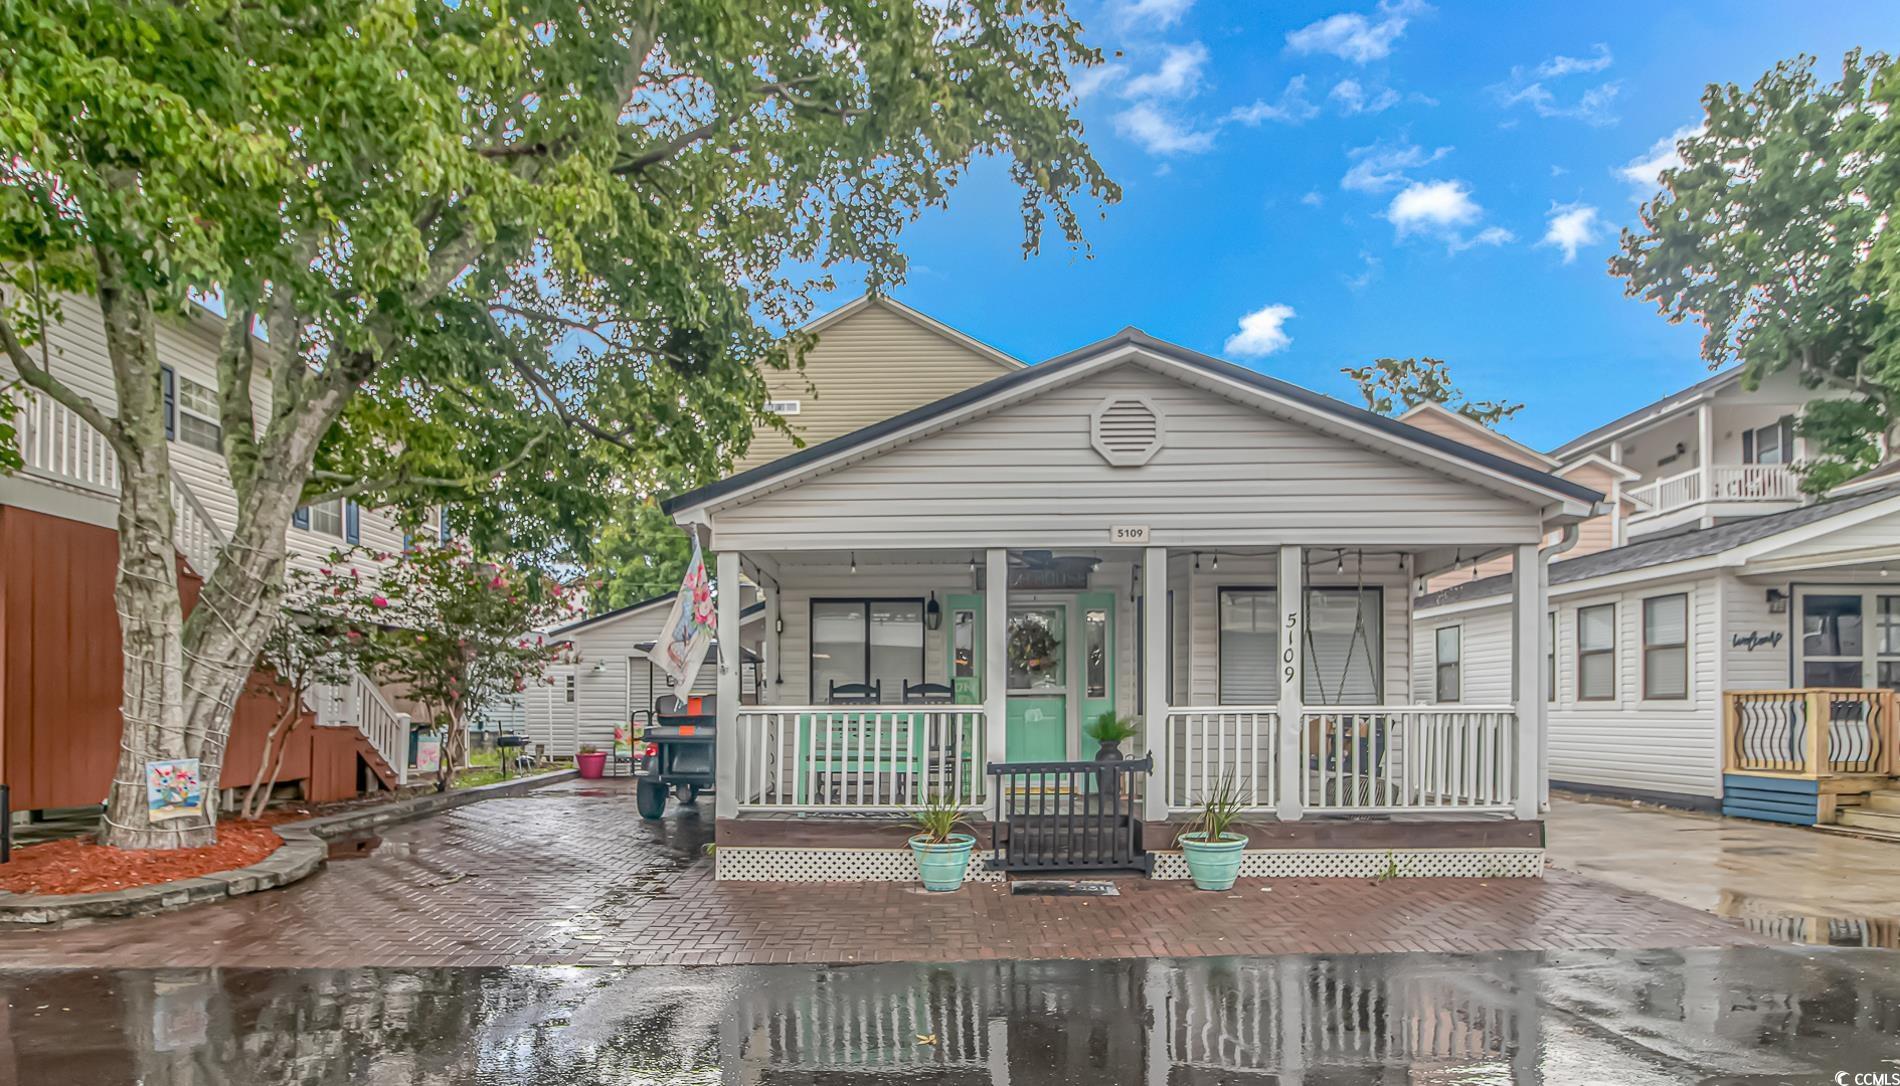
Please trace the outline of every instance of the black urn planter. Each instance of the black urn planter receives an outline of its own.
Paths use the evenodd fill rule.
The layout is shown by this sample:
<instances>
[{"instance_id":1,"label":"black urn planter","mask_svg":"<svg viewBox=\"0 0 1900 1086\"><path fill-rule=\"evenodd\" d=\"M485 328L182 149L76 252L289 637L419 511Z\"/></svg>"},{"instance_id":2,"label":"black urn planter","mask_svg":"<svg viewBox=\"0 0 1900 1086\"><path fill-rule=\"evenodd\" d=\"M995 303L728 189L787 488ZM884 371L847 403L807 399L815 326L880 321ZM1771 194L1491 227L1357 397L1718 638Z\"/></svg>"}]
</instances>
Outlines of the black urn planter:
<instances>
[{"instance_id":1,"label":"black urn planter","mask_svg":"<svg viewBox=\"0 0 1900 1086\"><path fill-rule=\"evenodd\" d=\"M1095 756L1094 760L1099 762L1124 760L1125 756L1121 749L1119 740L1100 740L1098 751Z\"/></svg>"}]
</instances>

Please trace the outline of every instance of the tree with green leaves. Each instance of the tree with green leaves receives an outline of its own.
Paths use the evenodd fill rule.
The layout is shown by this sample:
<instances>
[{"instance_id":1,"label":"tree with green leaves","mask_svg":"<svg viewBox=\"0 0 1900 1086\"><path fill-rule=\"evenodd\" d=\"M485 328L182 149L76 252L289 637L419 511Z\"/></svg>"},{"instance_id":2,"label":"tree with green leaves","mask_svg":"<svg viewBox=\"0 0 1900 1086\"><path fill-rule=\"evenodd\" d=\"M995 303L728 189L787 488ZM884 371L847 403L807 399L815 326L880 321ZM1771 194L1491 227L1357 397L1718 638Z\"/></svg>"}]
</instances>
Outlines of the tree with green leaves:
<instances>
[{"instance_id":1,"label":"tree with green leaves","mask_svg":"<svg viewBox=\"0 0 1900 1086\"><path fill-rule=\"evenodd\" d=\"M547 681L548 669L566 650L532 631L553 627L579 617L572 592L545 575L478 558L459 541L412 546L368 580L344 574L340 562L325 570L336 598L356 601L355 613L381 614L383 622L370 637L369 673L380 682L400 688L405 698L424 707L428 721L443 732L442 760L436 788L445 791L466 759L468 722L535 683Z\"/></svg>"},{"instance_id":2,"label":"tree with green leaves","mask_svg":"<svg viewBox=\"0 0 1900 1086\"><path fill-rule=\"evenodd\" d=\"M287 528L297 505L337 497L416 511L438 503L482 550L549 562L586 555L589 525L611 502L639 500L682 471L717 471L746 440L767 395L760 372L798 349L772 333L799 323L840 262L861 268L874 284L902 280L901 228L947 195L978 158L998 158L1021 191L1026 252L1050 229L1079 245L1081 200L1118 197L1082 140L1066 73L1100 60L1059 0L825 0L444 3L439 0L279 0L242 4L0 0L0 355L36 395L49 396L105 435L118 461L124 743L107 807L104 843L136 848L202 845L215 838L215 821L146 823L143 764L192 756L217 780L234 701L281 604ZM236 526L188 618L179 604L157 328L197 303L210 298L223 328L216 388L225 461L236 496ZM87 394L34 352L36 335L73 294L97 299L111 374L111 396Z\"/></svg>"},{"instance_id":3,"label":"tree with green leaves","mask_svg":"<svg viewBox=\"0 0 1900 1086\"><path fill-rule=\"evenodd\" d=\"M1820 493L1892 456L1900 414L1900 330L1892 300L1900 259L1888 216L1900 193L1899 75L1886 55L1854 52L1843 58L1840 80L1823 85L1806 55L1778 64L1750 88L1714 83L1702 95L1703 124L1676 144L1680 164L1662 171L1658 195L1641 206L1641 228L1626 231L1608 269L1625 282L1627 295L1649 299L1671 323L1693 320L1704 328L1701 354L1712 368L1740 362L1744 388L1755 389L1768 375L1790 371L1805 388L1830 392L1807 403L1796 426L1807 441L1803 486Z\"/></svg>"},{"instance_id":4,"label":"tree with green leaves","mask_svg":"<svg viewBox=\"0 0 1900 1086\"><path fill-rule=\"evenodd\" d=\"M1451 380L1447 363L1439 358L1418 358L1379 358L1364 366L1344 368L1340 371L1356 383L1369 411L1388 416L1396 416L1423 403L1436 403L1491 430L1524 409L1524 403L1469 399Z\"/></svg>"}]
</instances>

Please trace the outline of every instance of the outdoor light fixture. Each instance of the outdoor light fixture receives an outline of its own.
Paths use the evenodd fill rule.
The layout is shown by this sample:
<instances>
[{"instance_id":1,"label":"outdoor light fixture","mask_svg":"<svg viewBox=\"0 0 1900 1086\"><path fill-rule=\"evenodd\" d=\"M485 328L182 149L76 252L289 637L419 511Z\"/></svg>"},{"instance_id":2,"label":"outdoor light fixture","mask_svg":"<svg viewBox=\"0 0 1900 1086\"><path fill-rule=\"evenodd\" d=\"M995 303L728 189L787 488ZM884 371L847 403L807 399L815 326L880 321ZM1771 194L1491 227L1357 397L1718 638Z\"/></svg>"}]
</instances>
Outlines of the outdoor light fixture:
<instances>
[{"instance_id":1,"label":"outdoor light fixture","mask_svg":"<svg viewBox=\"0 0 1900 1086\"><path fill-rule=\"evenodd\" d=\"M1770 614L1781 614L1786 613L1788 606L1788 597L1780 588L1768 588L1766 594L1766 600Z\"/></svg>"},{"instance_id":2,"label":"outdoor light fixture","mask_svg":"<svg viewBox=\"0 0 1900 1086\"><path fill-rule=\"evenodd\" d=\"M925 624L927 629L931 631L939 630L942 623L942 612L933 590L929 595L925 609Z\"/></svg>"},{"instance_id":3,"label":"outdoor light fixture","mask_svg":"<svg viewBox=\"0 0 1900 1086\"><path fill-rule=\"evenodd\" d=\"M1220 567L1220 556L1218 552L1215 552L1212 558L1211 567L1213 571L1218 572Z\"/></svg>"},{"instance_id":4,"label":"outdoor light fixture","mask_svg":"<svg viewBox=\"0 0 1900 1086\"><path fill-rule=\"evenodd\" d=\"M854 575L857 573L857 564L855 560L855 551L850 552L850 573Z\"/></svg>"}]
</instances>

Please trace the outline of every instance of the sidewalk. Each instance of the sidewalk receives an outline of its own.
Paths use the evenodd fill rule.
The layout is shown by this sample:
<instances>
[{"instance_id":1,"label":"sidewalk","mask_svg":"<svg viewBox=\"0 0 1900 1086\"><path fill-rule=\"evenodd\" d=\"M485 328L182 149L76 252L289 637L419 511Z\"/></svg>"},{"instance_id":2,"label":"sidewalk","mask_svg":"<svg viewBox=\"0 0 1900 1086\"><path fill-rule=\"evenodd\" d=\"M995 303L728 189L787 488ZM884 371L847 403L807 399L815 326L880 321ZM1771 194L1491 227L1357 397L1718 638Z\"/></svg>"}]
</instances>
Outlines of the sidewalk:
<instances>
[{"instance_id":1,"label":"sidewalk","mask_svg":"<svg viewBox=\"0 0 1900 1086\"><path fill-rule=\"evenodd\" d=\"M1737 925L1685 906L1563 871L1541 880L1353 879L1242 880L1232 893L1201 893L1184 883L1125 879L1118 898L1013 897L1001 885L970 885L954 895L927 894L911 883L809 884L716 883L703 848L711 829L695 810L650 823L638 818L627 782L568 782L516 797L491 800L386 829L377 841L335 843L344 858L297 886L168 915L113 921L58 932L0 933L0 959L16 967L262 966L279 967L806 963L1175 957L1241 954L1419 952L1746 945L1765 941Z\"/></svg>"}]
</instances>

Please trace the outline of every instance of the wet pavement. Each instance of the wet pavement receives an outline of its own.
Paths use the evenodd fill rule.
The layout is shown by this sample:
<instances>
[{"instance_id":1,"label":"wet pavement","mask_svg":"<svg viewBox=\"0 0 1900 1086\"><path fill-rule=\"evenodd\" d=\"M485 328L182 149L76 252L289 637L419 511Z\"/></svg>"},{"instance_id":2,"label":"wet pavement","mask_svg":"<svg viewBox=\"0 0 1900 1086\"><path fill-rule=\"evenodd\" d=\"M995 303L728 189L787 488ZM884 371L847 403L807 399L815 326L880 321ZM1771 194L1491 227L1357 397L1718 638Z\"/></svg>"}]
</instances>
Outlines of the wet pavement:
<instances>
[{"instance_id":1,"label":"wet pavement","mask_svg":"<svg viewBox=\"0 0 1900 1086\"><path fill-rule=\"evenodd\" d=\"M856 1083L1211 1085L1217 1083L1525 1083L1836 1082L1835 1076L1900 1073L1900 973L1888 951L1763 947L1690 950L1010 962L934 965L471 969L0 971L0 1082L56 1086L275 1084Z\"/></svg>"},{"instance_id":2,"label":"wet pavement","mask_svg":"<svg viewBox=\"0 0 1900 1086\"><path fill-rule=\"evenodd\" d=\"M1900 844L1775 824L1606 801L1588 801L1554 796L1547 820L1548 861L1553 866L1740 921L1748 929L1766 937L1822 945L1900 948Z\"/></svg>"}]
</instances>

